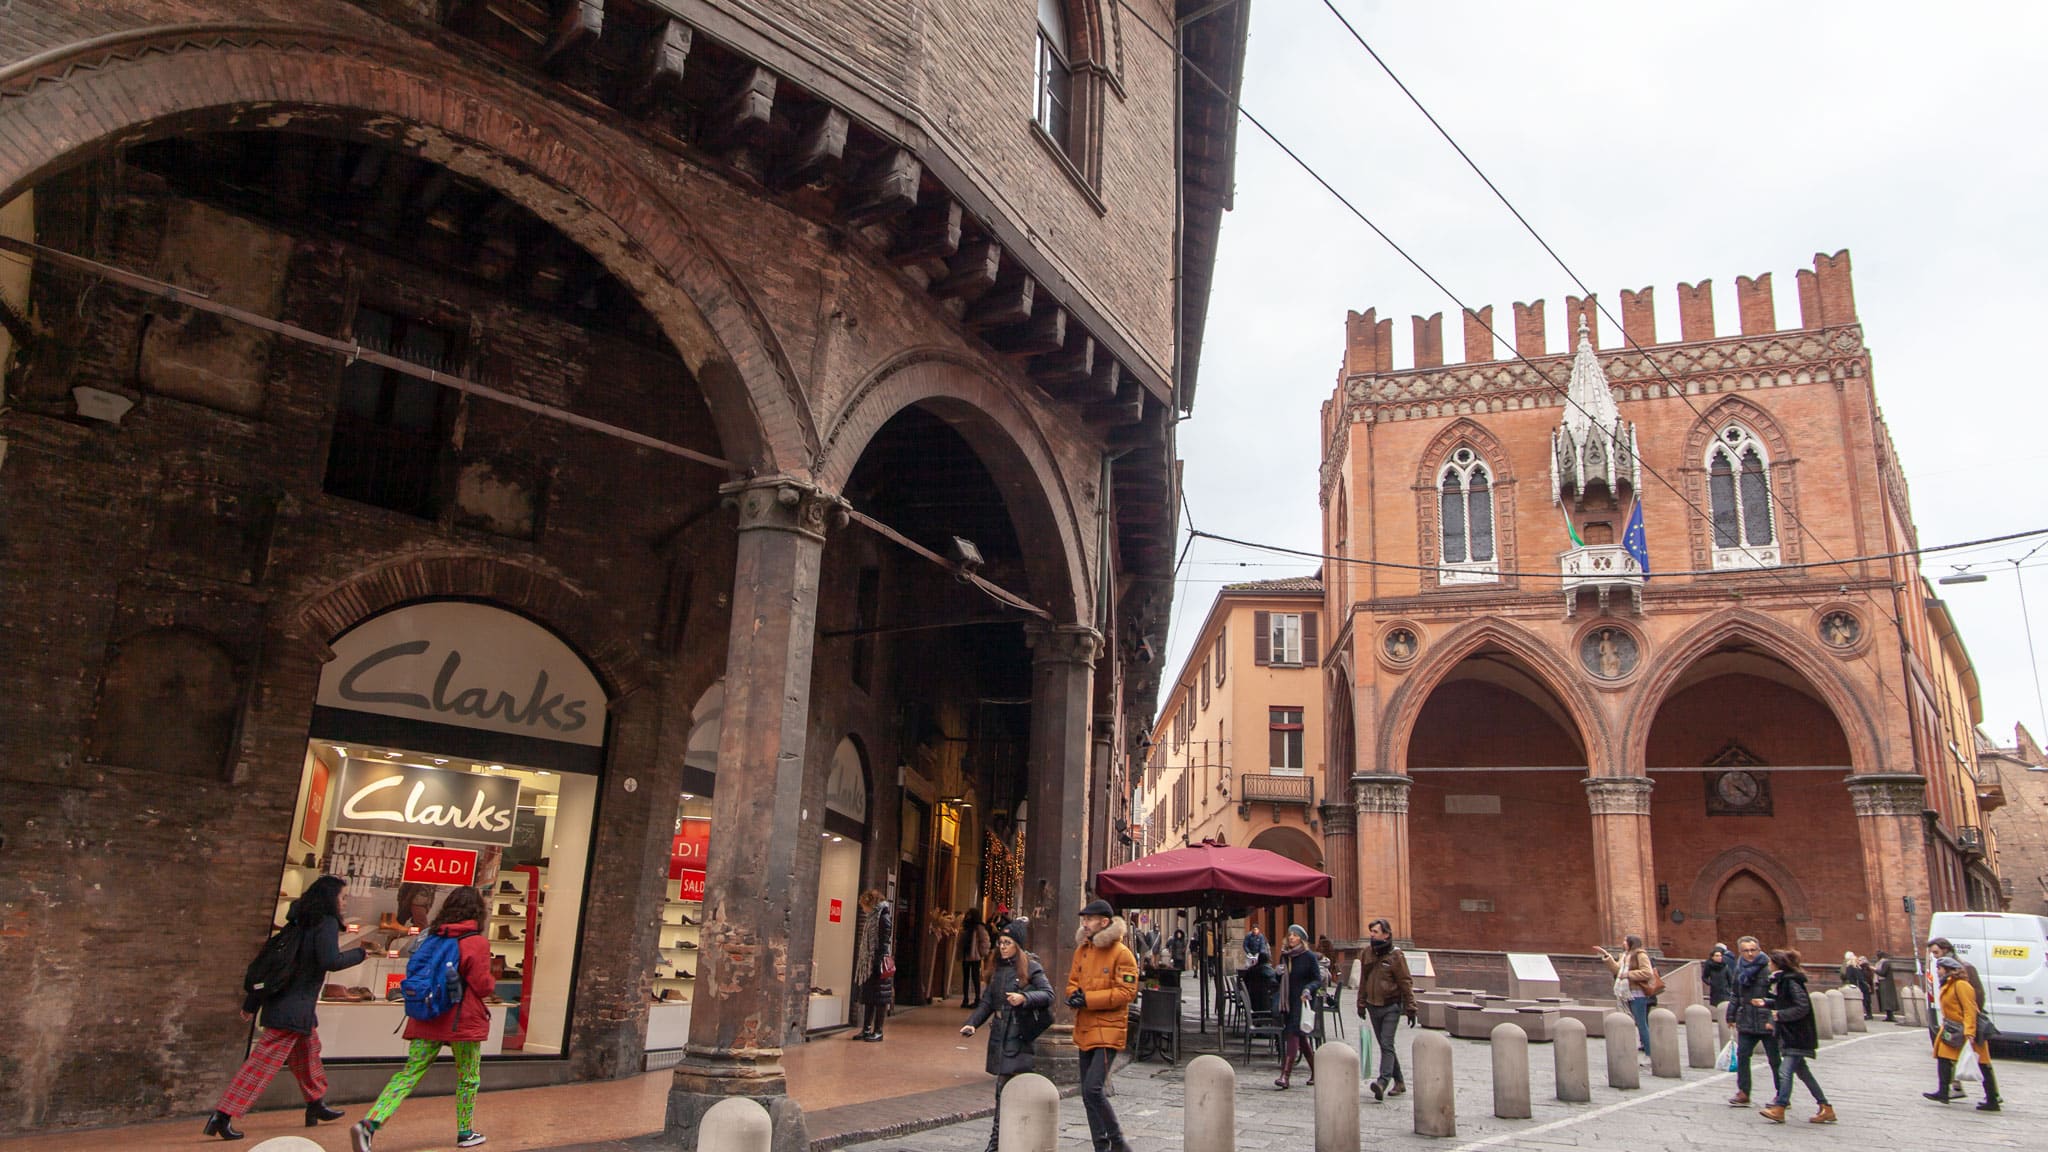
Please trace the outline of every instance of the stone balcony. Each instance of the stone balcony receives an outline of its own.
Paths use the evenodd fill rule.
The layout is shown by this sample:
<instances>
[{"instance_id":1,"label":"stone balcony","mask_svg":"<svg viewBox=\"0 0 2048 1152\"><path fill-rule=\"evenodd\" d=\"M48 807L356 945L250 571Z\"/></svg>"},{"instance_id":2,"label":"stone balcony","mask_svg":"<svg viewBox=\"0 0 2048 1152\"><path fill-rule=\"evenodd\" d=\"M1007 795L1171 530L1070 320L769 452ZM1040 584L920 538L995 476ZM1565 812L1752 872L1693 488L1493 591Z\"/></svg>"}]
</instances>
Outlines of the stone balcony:
<instances>
[{"instance_id":1,"label":"stone balcony","mask_svg":"<svg viewBox=\"0 0 2048 1152\"><path fill-rule=\"evenodd\" d=\"M1314 801L1314 778L1307 775L1276 773L1243 773L1238 776L1240 809L1247 808L1254 803L1271 803L1277 805L1289 805L1312 806Z\"/></svg>"},{"instance_id":2,"label":"stone balcony","mask_svg":"<svg viewBox=\"0 0 2048 1152\"><path fill-rule=\"evenodd\" d=\"M1604 612L1612 595L1619 591L1627 593L1634 613L1640 614L1642 610L1641 596L1646 574L1634 557L1621 544L1601 544L1567 549L1559 554L1567 617L1575 616L1580 592L1591 591L1597 595L1599 609Z\"/></svg>"}]
</instances>

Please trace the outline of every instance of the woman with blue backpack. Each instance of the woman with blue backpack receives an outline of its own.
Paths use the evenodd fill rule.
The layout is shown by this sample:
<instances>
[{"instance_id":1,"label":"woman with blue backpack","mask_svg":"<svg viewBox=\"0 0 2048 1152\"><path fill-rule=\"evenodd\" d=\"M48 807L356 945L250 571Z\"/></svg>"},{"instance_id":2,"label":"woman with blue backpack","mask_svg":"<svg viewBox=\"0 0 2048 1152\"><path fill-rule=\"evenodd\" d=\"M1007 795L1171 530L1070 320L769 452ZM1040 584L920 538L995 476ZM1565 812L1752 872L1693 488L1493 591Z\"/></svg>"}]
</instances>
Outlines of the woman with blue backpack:
<instances>
[{"instance_id":1,"label":"woman with blue backpack","mask_svg":"<svg viewBox=\"0 0 2048 1152\"><path fill-rule=\"evenodd\" d=\"M481 1048L492 1024L486 998L496 991L490 971L490 948L480 930L487 908L478 889L460 886L451 891L411 959L401 986L407 1018L403 1035L410 1043L407 1063L387 1084L364 1119L349 1129L354 1152L371 1152L375 1134L419 1083L446 1045L453 1053L457 1074L457 1148L470 1148L485 1144L485 1137L472 1127L476 1096L480 1086Z\"/></svg>"},{"instance_id":2,"label":"woman with blue backpack","mask_svg":"<svg viewBox=\"0 0 2048 1152\"><path fill-rule=\"evenodd\" d=\"M245 979L245 998L240 1012L245 1020L254 1020L260 1011L261 1034L205 1124L204 1134L232 1141L244 1138L232 1123L249 1110L281 1069L289 1065L305 1100L306 1126L341 1118L342 1111L325 1107L327 1084L321 1060L315 1008L327 974L360 965L366 955L361 947L340 951L342 878L322 875L288 909L286 927L269 940Z\"/></svg>"}]
</instances>

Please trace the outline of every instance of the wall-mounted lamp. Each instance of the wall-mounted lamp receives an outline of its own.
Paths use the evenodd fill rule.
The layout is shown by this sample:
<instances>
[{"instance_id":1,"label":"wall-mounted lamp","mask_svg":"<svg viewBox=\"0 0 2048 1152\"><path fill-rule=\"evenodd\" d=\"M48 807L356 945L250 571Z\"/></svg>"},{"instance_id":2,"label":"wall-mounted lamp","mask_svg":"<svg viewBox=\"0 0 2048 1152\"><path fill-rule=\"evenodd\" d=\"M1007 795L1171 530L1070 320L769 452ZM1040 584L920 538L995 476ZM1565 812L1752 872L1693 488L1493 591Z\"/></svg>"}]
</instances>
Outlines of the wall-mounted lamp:
<instances>
[{"instance_id":1,"label":"wall-mounted lamp","mask_svg":"<svg viewBox=\"0 0 2048 1152\"><path fill-rule=\"evenodd\" d=\"M1662 908L1668 906L1670 902L1669 891L1669 885L1664 883L1659 883L1656 889L1656 899L1658 907Z\"/></svg>"}]
</instances>

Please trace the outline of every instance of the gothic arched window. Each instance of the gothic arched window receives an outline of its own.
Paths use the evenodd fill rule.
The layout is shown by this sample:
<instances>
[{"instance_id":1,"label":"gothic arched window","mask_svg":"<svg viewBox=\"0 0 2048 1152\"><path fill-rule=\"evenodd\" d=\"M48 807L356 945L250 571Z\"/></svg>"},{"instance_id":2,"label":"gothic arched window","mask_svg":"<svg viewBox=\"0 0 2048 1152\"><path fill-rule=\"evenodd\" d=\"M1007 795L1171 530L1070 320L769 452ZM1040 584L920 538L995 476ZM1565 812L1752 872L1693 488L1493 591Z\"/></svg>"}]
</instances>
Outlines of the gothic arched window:
<instances>
[{"instance_id":1,"label":"gothic arched window","mask_svg":"<svg viewBox=\"0 0 2048 1152\"><path fill-rule=\"evenodd\" d=\"M1034 118L1043 130L1068 153L1074 152L1070 133L1073 99L1073 70L1063 0L1038 0L1037 9L1038 26L1035 105Z\"/></svg>"},{"instance_id":2,"label":"gothic arched window","mask_svg":"<svg viewBox=\"0 0 2048 1152\"><path fill-rule=\"evenodd\" d=\"M1728 424L1716 437L1707 452L1708 492L1716 567L1746 567L1777 564L1775 518L1770 488L1769 463L1764 445L1750 430L1739 424Z\"/></svg>"},{"instance_id":3,"label":"gothic arched window","mask_svg":"<svg viewBox=\"0 0 2048 1152\"><path fill-rule=\"evenodd\" d=\"M1492 475L1484 459L1468 445L1456 448L1438 473L1441 580L1446 583L1493 581L1497 574Z\"/></svg>"}]
</instances>

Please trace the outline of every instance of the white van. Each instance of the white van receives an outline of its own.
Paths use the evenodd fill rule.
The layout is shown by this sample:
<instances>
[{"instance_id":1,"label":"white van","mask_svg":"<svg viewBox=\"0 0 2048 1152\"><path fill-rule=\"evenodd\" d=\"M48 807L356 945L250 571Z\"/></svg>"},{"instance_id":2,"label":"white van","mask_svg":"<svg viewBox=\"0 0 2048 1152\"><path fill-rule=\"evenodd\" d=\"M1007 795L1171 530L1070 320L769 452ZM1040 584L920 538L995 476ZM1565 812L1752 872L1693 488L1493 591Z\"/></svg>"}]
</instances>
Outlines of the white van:
<instances>
[{"instance_id":1,"label":"white van","mask_svg":"<svg viewBox=\"0 0 2048 1152\"><path fill-rule=\"evenodd\" d=\"M1933 915L1928 936L1946 938L1955 946L1958 957L1976 968L1985 987L1991 1019L2006 1041L2031 1043L2048 1043L2048 917L2010 913L1946 912Z\"/></svg>"}]
</instances>

